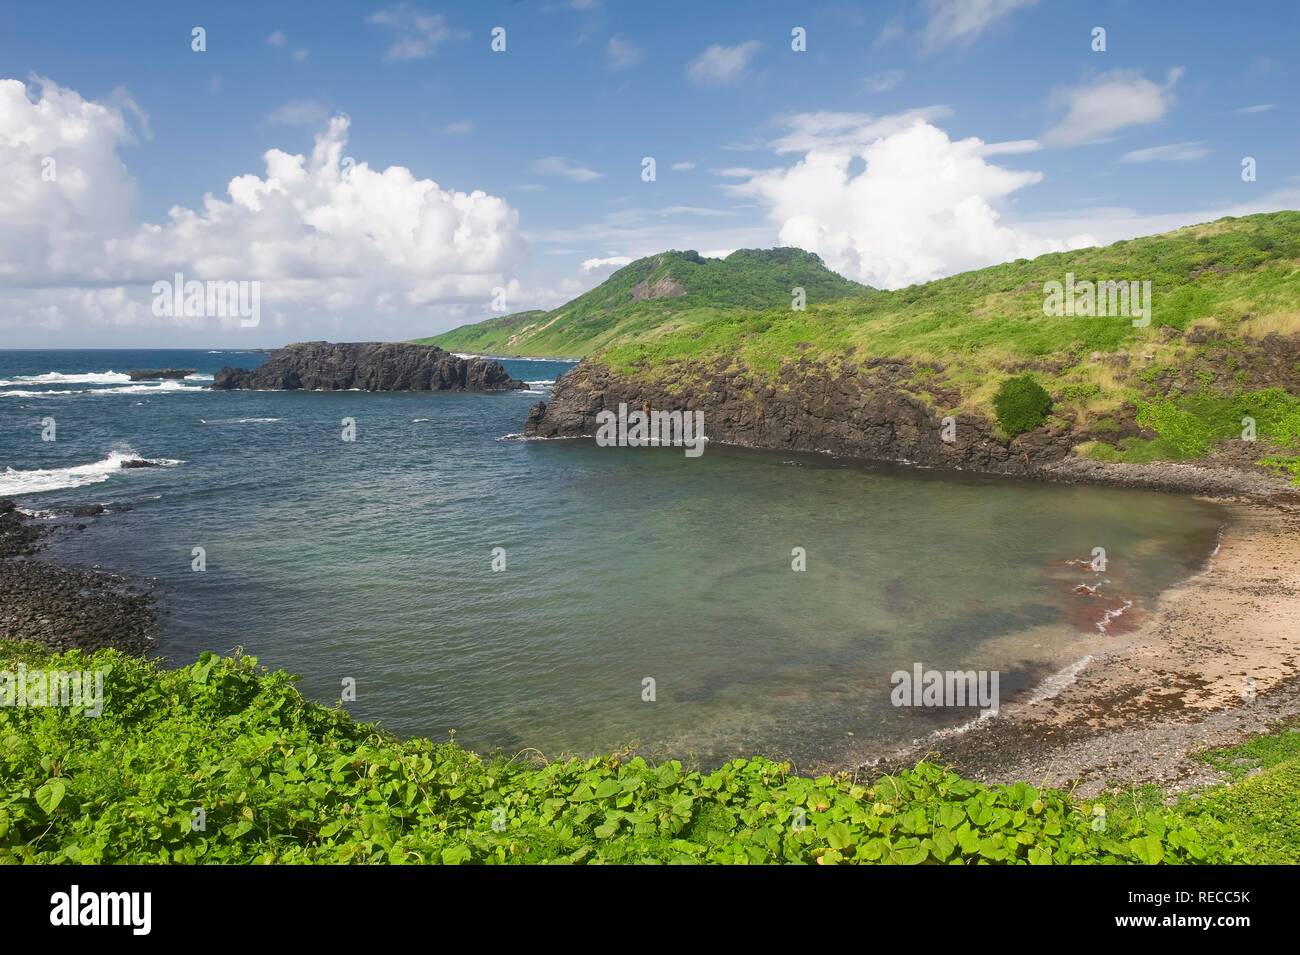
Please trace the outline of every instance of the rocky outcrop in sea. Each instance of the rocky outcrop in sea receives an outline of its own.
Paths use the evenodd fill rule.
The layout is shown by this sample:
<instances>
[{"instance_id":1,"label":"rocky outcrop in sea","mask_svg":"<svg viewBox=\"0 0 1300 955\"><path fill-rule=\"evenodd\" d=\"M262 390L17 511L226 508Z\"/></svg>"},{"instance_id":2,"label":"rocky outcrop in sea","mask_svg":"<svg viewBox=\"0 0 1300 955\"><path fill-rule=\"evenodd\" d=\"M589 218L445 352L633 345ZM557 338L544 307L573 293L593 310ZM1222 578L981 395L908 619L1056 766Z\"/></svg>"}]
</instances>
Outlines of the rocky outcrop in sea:
<instances>
[{"instance_id":1,"label":"rocky outcrop in sea","mask_svg":"<svg viewBox=\"0 0 1300 955\"><path fill-rule=\"evenodd\" d=\"M246 389L259 390L472 391L503 391L527 389L526 383L512 378L498 361L481 358L461 358L436 346L407 343L368 342L362 343L309 342L292 344L273 351L262 365L253 370L224 367L215 375L212 388L220 390Z\"/></svg>"}]
</instances>

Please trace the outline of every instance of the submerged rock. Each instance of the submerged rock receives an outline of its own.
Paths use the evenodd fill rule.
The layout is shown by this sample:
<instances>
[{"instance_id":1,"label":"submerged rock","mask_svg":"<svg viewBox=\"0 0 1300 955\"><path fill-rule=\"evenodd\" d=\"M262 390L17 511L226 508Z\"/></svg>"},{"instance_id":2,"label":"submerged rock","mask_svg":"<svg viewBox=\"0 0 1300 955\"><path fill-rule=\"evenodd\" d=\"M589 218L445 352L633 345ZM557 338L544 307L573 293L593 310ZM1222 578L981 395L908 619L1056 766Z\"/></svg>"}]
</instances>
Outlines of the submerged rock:
<instances>
[{"instance_id":1,"label":"submerged rock","mask_svg":"<svg viewBox=\"0 0 1300 955\"><path fill-rule=\"evenodd\" d=\"M272 352L261 366L254 370L223 367L214 377L212 388L219 390L248 389L262 390L469 391L526 390L526 382L511 378L498 361L480 358L460 358L436 346L407 343L346 343L308 342L292 344Z\"/></svg>"}]
</instances>

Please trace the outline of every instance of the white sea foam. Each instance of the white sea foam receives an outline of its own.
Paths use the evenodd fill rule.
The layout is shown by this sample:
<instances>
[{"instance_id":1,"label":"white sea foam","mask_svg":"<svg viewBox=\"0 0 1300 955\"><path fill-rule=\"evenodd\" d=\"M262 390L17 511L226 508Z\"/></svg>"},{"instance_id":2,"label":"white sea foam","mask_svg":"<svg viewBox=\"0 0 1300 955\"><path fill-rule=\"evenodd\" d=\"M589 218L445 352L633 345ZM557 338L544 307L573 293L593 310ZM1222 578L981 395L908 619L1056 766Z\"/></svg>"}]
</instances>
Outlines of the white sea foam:
<instances>
[{"instance_id":1,"label":"white sea foam","mask_svg":"<svg viewBox=\"0 0 1300 955\"><path fill-rule=\"evenodd\" d=\"M1120 608L1105 611L1101 619L1096 625L1097 631L1102 634L1107 634L1110 622L1121 616L1133 606L1133 602L1127 599Z\"/></svg>"},{"instance_id":2,"label":"white sea foam","mask_svg":"<svg viewBox=\"0 0 1300 955\"><path fill-rule=\"evenodd\" d=\"M199 419L201 424L210 425L235 424L273 423L282 421L283 419L276 417L247 417L243 418L217 419L209 421L205 419Z\"/></svg>"},{"instance_id":3,"label":"white sea foam","mask_svg":"<svg viewBox=\"0 0 1300 955\"><path fill-rule=\"evenodd\" d=\"M91 373L76 373L68 374L56 372L50 372L38 375L18 376L12 379L0 379L0 387L19 385L46 384L101 384L130 383L130 375L109 370L105 372Z\"/></svg>"},{"instance_id":4,"label":"white sea foam","mask_svg":"<svg viewBox=\"0 0 1300 955\"><path fill-rule=\"evenodd\" d=\"M32 518L41 519L51 519L58 516L58 512L50 510L34 509L19 507L18 512Z\"/></svg>"},{"instance_id":5,"label":"white sea foam","mask_svg":"<svg viewBox=\"0 0 1300 955\"><path fill-rule=\"evenodd\" d=\"M577 440L584 436L577 436L565 435L549 437L545 436L527 436L521 432L519 433L510 433L503 435L496 439L500 441L512 440L525 441L558 441Z\"/></svg>"},{"instance_id":6,"label":"white sea foam","mask_svg":"<svg viewBox=\"0 0 1300 955\"><path fill-rule=\"evenodd\" d=\"M543 386L550 386L555 384L555 380L530 381L525 381L530 387Z\"/></svg>"},{"instance_id":7,"label":"white sea foam","mask_svg":"<svg viewBox=\"0 0 1300 955\"><path fill-rule=\"evenodd\" d=\"M80 390L51 390L37 391L12 389L0 391L0 397L35 398L55 397L64 395L84 393Z\"/></svg>"},{"instance_id":8,"label":"white sea foam","mask_svg":"<svg viewBox=\"0 0 1300 955\"><path fill-rule=\"evenodd\" d=\"M209 391L206 387L195 385L187 385L175 380L165 380L150 384L140 383L112 388L89 389L89 394L110 395L169 393L186 392L191 393Z\"/></svg>"},{"instance_id":9,"label":"white sea foam","mask_svg":"<svg viewBox=\"0 0 1300 955\"><path fill-rule=\"evenodd\" d=\"M1094 659L1092 655L1087 655L1078 660L1042 681L1025 704L1031 706L1053 698L1070 685L1077 681L1079 675Z\"/></svg>"},{"instance_id":10,"label":"white sea foam","mask_svg":"<svg viewBox=\"0 0 1300 955\"><path fill-rule=\"evenodd\" d=\"M102 460L93 463L62 468L23 471L7 468L0 475L0 496L16 496L79 487L106 481L115 473L121 470L124 462L141 459L139 455L130 451L114 451ZM169 467L180 465L182 461L171 459L145 459L158 466Z\"/></svg>"}]
</instances>

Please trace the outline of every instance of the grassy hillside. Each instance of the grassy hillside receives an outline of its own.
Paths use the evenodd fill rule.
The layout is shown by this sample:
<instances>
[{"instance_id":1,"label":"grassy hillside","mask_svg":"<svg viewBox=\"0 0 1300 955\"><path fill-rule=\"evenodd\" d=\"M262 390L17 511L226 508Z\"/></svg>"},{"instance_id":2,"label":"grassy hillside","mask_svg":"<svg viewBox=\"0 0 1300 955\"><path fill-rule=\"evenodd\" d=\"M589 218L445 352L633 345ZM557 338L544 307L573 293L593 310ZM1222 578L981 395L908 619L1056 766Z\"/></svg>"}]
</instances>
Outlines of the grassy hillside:
<instances>
[{"instance_id":1,"label":"grassy hillside","mask_svg":"<svg viewBox=\"0 0 1300 955\"><path fill-rule=\"evenodd\" d=\"M806 312L792 311L787 304L762 310L736 310L601 349L594 357L621 375L667 378L683 389L721 362L772 382L781 382L792 363L804 361L833 371L883 357L911 361L915 394L952 412L969 411L993 418L992 398L1007 376L1031 373L1053 396L1052 423L1094 437L1083 450L1099 457L1126 460L1183 459L1204 456L1218 443L1240 433L1245 414L1258 419L1261 452L1280 469L1300 473L1300 353L1294 344L1300 333L1300 212L1281 212L1218 221L1110 245L1017 261L895 291L869 290L831 302L811 301ZM1044 314L1045 282L1064 282L1069 272L1079 281L1137 280L1151 281L1151 325L1137 328L1127 317L1061 317Z\"/></svg>"},{"instance_id":2,"label":"grassy hillside","mask_svg":"<svg viewBox=\"0 0 1300 955\"><path fill-rule=\"evenodd\" d=\"M581 357L608 345L649 340L740 309L789 308L794 287L804 287L808 302L828 302L865 291L863 287L828 270L817 256L792 247L767 250L738 250L724 259L706 259L693 252L671 251L638 260L622 268L597 287L552 312L528 311L469 325L420 341L458 352L527 357Z\"/></svg>"},{"instance_id":3,"label":"grassy hillside","mask_svg":"<svg viewBox=\"0 0 1300 955\"><path fill-rule=\"evenodd\" d=\"M846 775L803 778L764 758L734 759L711 773L624 756L558 760L482 758L451 743L398 739L298 695L289 674L260 670L253 658L204 657L176 671L115 652L53 654L33 644L0 643L0 670L107 670L102 716L54 707L0 707L0 863L401 863L623 862L1005 864L1295 861L1297 733L1250 750L1266 773L1172 808L1134 793L1090 804L1023 783L1002 787L980 785L928 764L865 784Z\"/></svg>"}]
</instances>

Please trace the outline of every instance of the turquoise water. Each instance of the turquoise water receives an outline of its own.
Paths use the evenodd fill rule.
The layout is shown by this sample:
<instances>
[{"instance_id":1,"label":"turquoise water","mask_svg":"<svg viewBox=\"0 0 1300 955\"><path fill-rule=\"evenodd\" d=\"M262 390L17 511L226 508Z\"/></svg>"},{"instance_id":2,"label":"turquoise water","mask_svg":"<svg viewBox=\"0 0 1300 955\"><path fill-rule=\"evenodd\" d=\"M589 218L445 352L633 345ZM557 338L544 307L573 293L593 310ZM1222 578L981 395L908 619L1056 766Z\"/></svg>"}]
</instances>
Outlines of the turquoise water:
<instances>
[{"instance_id":1,"label":"turquoise water","mask_svg":"<svg viewBox=\"0 0 1300 955\"><path fill-rule=\"evenodd\" d=\"M1169 495L856 466L824 458L711 447L696 459L677 449L598 448L592 442L512 440L537 394L213 393L202 380L223 364L255 365L258 355L208 352L0 351L0 492L32 511L58 515L76 504L105 503L112 512L53 539L50 556L158 579L165 612L159 654L178 663L237 646L301 675L304 693L334 702L345 680L356 680L352 713L398 732L456 738L480 750L586 752L630 745L710 762L745 751L789 757L803 767L851 761L974 717L972 710L891 707L889 674L898 669L999 669L1003 704L1141 619L1161 590L1190 573L1211 549L1221 516L1213 506ZM168 386L128 386L106 372L163 366L197 367L201 378ZM539 393L567 364L506 362ZM117 470L114 454L178 462L157 469ZM1110 561L1102 575L1076 565L1100 545ZM1101 634L1102 608L1131 607ZM57 441L41 442L41 420L57 421ZM344 417L356 418L357 441L340 440ZM207 571L190 569L195 546L206 548ZM790 569L795 547L807 550L807 571ZM1099 599L1073 593L1080 582L1101 586ZM505 571L491 570L497 547L505 548ZM655 701L642 700L646 677L655 679Z\"/></svg>"}]
</instances>

